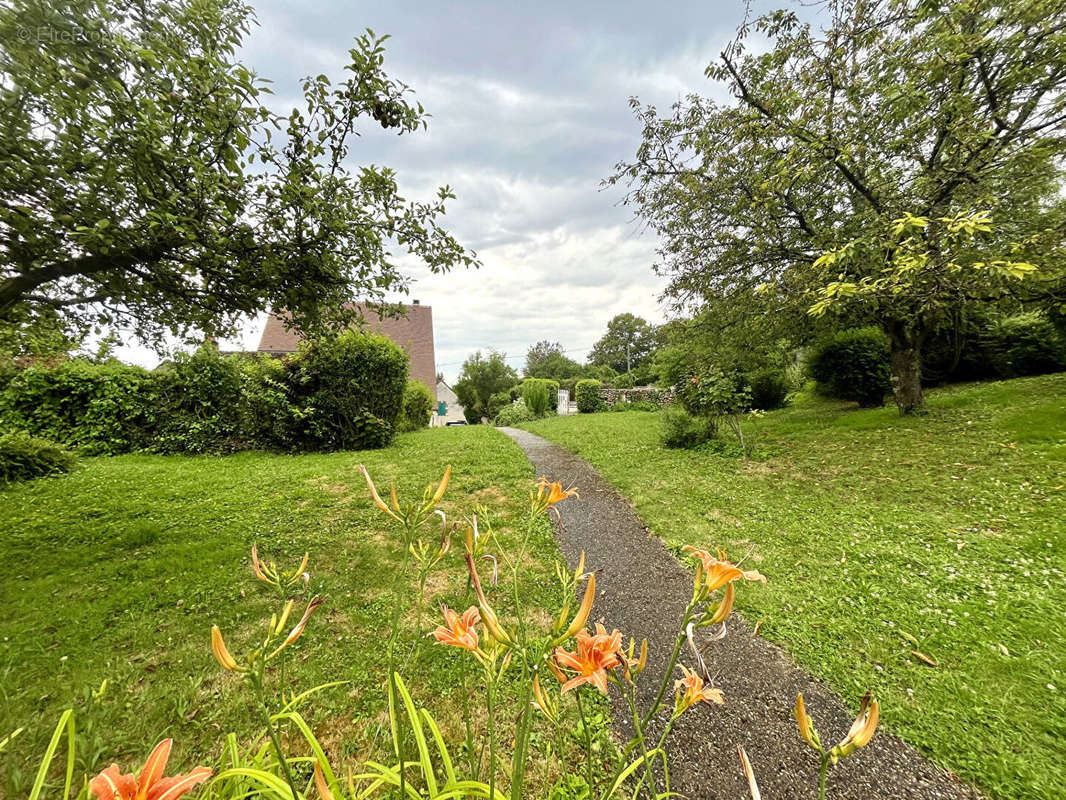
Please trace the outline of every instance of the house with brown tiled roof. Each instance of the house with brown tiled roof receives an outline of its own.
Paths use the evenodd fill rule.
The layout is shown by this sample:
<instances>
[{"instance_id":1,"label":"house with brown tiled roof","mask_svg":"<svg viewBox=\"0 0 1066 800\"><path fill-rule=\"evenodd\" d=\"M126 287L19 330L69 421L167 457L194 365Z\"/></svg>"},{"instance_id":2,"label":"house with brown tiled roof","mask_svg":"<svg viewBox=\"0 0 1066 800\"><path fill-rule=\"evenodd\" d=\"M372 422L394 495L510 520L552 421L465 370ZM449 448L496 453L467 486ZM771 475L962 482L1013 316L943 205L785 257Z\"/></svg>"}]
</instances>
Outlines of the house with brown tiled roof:
<instances>
[{"instance_id":1,"label":"house with brown tiled roof","mask_svg":"<svg viewBox=\"0 0 1066 800\"><path fill-rule=\"evenodd\" d=\"M384 335L405 350L410 359L410 377L422 381L436 397L436 371L433 330L432 309L415 301L412 305L405 306L406 316L397 318L387 317L383 318L364 304L356 304L364 319L364 329ZM258 348L259 353L279 355L296 351L303 336L298 330L287 328L283 317L271 312L264 329Z\"/></svg>"}]
</instances>

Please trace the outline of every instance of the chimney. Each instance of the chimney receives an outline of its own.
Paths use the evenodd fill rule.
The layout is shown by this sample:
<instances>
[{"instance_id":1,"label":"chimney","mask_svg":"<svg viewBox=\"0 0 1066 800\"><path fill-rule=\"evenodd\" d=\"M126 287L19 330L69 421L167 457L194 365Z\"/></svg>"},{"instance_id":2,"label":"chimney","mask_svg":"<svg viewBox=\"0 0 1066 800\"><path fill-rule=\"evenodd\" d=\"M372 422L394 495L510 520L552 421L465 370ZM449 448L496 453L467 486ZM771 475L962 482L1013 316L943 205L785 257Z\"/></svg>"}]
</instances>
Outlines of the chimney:
<instances>
[{"instance_id":1,"label":"chimney","mask_svg":"<svg viewBox=\"0 0 1066 800\"><path fill-rule=\"evenodd\" d=\"M415 299L412 301L413 305L417 306L420 305L420 301L417 299Z\"/></svg>"}]
</instances>

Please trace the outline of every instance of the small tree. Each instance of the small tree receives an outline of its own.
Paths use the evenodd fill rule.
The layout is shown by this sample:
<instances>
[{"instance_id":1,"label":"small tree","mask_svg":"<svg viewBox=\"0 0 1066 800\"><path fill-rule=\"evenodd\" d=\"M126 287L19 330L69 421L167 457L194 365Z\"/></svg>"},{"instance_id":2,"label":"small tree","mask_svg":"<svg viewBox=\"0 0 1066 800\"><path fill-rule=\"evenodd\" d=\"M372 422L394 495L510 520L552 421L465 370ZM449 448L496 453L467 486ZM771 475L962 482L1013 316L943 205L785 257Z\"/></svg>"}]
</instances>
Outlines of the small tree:
<instances>
[{"instance_id":1,"label":"small tree","mask_svg":"<svg viewBox=\"0 0 1066 800\"><path fill-rule=\"evenodd\" d=\"M620 373L628 373L642 365L653 353L657 344L655 329L642 318L629 313L615 315L608 324L606 333L596 342L589 355L590 365L607 366Z\"/></svg>"},{"instance_id":2,"label":"small tree","mask_svg":"<svg viewBox=\"0 0 1066 800\"><path fill-rule=\"evenodd\" d=\"M507 365L505 354L492 350L487 358L478 350L464 362L459 378L453 387L468 422L474 423L489 415L488 410L490 399L495 394L508 390L519 381L514 369Z\"/></svg>"}]
</instances>

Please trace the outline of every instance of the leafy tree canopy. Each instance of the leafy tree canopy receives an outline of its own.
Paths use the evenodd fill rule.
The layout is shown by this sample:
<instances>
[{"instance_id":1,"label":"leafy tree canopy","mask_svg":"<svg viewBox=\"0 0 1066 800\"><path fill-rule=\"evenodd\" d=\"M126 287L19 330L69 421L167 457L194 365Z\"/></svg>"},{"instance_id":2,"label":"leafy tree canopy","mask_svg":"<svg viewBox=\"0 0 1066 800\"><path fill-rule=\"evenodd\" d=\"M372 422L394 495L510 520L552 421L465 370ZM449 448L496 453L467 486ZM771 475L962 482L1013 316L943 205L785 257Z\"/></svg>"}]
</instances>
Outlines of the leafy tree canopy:
<instances>
[{"instance_id":1,"label":"leafy tree canopy","mask_svg":"<svg viewBox=\"0 0 1066 800\"><path fill-rule=\"evenodd\" d=\"M486 358L479 350L465 360L458 380L453 387L460 405L467 411L476 413L476 419L487 415L489 399L496 393L508 390L519 380L516 371L507 365L505 354L492 350Z\"/></svg>"},{"instance_id":2,"label":"leafy tree canopy","mask_svg":"<svg viewBox=\"0 0 1066 800\"><path fill-rule=\"evenodd\" d=\"M407 291L391 249L404 248L437 272L478 263L438 222L452 193L444 186L430 202L409 202L400 195L393 170L376 166L350 168L350 139L366 121L403 135L425 126L423 108L409 100L409 88L383 72L384 38L369 32L356 38L343 81L317 75L302 81L303 101L286 114L267 106L268 83L238 61L239 48L254 21L250 7L234 0L144 0L138 3L13 0L0 10L0 128L4 168L0 173L0 319L26 313L25 308L49 308L84 325L130 327L142 340L159 344L165 334L232 334L240 317L270 308L286 308L299 328L313 330L348 322L353 313L346 301L380 301L387 291Z\"/></svg>"},{"instance_id":3,"label":"leafy tree canopy","mask_svg":"<svg viewBox=\"0 0 1066 800\"><path fill-rule=\"evenodd\" d=\"M615 315L608 324L606 332L590 351L589 358L590 365L609 366L617 372L629 372L641 366L652 354L657 346L656 329L642 318L629 313Z\"/></svg>"},{"instance_id":4,"label":"leafy tree canopy","mask_svg":"<svg viewBox=\"0 0 1066 800\"><path fill-rule=\"evenodd\" d=\"M1062 158L1066 153L1066 6L1054 0L1021 0L1006 5L995 0L835 0L825 5L826 25L819 31L783 10L745 24L706 74L725 84L734 99L725 105L694 95L674 105L669 116L632 101L645 132L635 160L620 164L608 182L630 185L628 200L661 236L659 272L671 277L667 293L679 307L703 306L720 315L843 313L879 324L890 337L897 404L904 413L922 406L919 370L921 344L943 317L971 304L1063 298L1063 243ZM746 46L753 32L766 42L755 51Z\"/></svg>"},{"instance_id":5,"label":"leafy tree canopy","mask_svg":"<svg viewBox=\"0 0 1066 800\"><path fill-rule=\"evenodd\" d=\"M525 376L529 377L559 380L566 380L579 376L582 372L582 366L577 362L567 357L561 343L544 340L538 342L527 350L525 365L523 371Z\"/></svg>"}]
</instances>

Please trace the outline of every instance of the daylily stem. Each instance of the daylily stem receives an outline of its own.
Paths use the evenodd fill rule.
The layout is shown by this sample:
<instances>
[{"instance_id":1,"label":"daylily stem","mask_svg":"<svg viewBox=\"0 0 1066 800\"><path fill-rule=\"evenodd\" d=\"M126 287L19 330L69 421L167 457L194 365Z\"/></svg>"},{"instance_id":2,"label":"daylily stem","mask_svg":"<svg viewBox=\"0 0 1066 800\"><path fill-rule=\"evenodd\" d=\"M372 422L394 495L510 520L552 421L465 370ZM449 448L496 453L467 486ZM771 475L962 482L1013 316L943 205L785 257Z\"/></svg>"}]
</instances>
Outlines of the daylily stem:
<instances>
[{"instance_id":1,"label":"daylily stem","mask_svg":"<svg viewBox=\"0 0 1066 800\"><path fill-rule=\"evenodd\" d=\"M496 755L495 740L495 685L491 672L486 669L487 679L487 686L486 690L489 733L490 771L489 778L489 800L495 800Z\"/></svg>"},{"instance_id":2,"label":"daylily stem","mask_svg":"<svg viewBox=\"0 0 1066 800\"><path fill-rule=\"evenodd\" d=\"M827 788L827 778L829 762L828 756L823 756L821 763L819 785L819 796L820 800L825 800Z\"/></svg>"},{"instance_id":3,"label":"daylily stem","mask_svg":"<svg viewBox=\"0 0 1066 800\"><path fill-rule=\"evenodd\" d=\"M265 698L265 693L263 685L263 674L264 666L261 661L257 672L250 673L251 680L258 704L263 716L263 720L277 758L291 792L293 800L298 800L299 796L291 769L274 726Z\"/></svg>"},{"instance_id":4,"label":"daylily stem","mask_svg":"<svg viewBox=\"0 0 1066 800\"><path fill-rule=\"evenodd\" d=\"M680 654L681 649L686 639L685 631L696 603L691 603L686 609L682 622L680 631L677 637L673 651L655 699L642 719L642 725L646 725L657 712L660 707L669 685Z\"/></svg>"},{"instance_id":5,"label":"daylily stem","mask_svg":"<svg viewBox=\"0 0 1066 800\"><path fill-rule=\"evenodd\" d=\"M589 789L589 795L591 796L594 790L592 756L592 747L591 734L587 718L584 711L584 707L581 698L581 688L579 685L574 693L576 698L577 706L582 723L584 733L586 749L586 778Z\"/></svg>"},{"instance_id":6,"label":"daylily stem","mask_svg":"<svg viewBox=\"0 0 1066 800\"><path fill-rule=\"evenodd\" d=\"M639 793L646 778L653 798L656 794L654 779L641 721L635 698L635 687L630 683L630 690L624 693L632 714L635 732L635 737L640 746L644 762L644 776L637 785L634 795Z\"/></svg>"}]
</instances>

